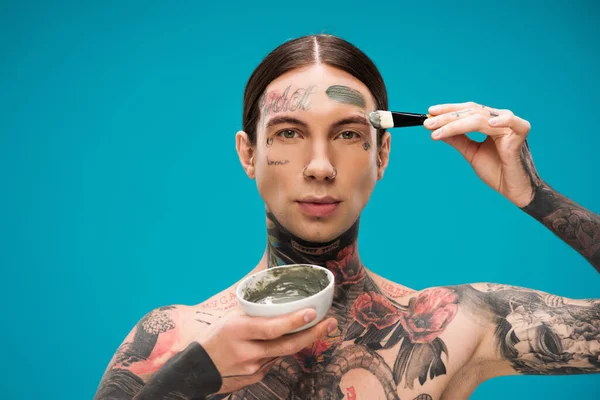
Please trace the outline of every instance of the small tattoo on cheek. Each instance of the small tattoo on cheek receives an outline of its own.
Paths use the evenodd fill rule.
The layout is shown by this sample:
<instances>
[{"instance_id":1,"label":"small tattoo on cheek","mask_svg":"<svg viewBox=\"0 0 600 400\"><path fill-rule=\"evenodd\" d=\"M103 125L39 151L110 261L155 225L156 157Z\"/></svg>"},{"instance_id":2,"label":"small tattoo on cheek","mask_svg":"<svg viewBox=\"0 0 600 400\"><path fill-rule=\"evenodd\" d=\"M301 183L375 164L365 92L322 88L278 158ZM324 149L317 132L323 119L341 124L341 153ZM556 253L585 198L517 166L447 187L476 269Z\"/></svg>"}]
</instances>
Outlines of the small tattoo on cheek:
<instances>
[{"instance_id":1,"label":"small tattoo on cheek","mask_svg":"<svg viewBox=\"0 0 600 400\"><path fill-rule=\"evenodd\" d=\"M367 151L369 150L371 146L368 142L364 142L363 145L364 150Z\"/></svg>"},{"instance_id":2,"label":"small tattoo on cheek","mask_svg":"<svg viewBox=\"0 0 600 400\"><path fill-rule=\"evenodd\" d=\"M266 140L266 144L267 146L271 146L273 143L273 139L272 137L268 137Z\"/></svg>"},{"instance_id":3,"label":"small tattoo on cheek","mask_svg":"<svg viewBox=\"0 0 600 400\"><path fill-rule=\"evenodd\" d=\"M270 166L272 166L285 165L289 163L289 160L267 160L267 164Z\"/></svg>"}]
</instances>

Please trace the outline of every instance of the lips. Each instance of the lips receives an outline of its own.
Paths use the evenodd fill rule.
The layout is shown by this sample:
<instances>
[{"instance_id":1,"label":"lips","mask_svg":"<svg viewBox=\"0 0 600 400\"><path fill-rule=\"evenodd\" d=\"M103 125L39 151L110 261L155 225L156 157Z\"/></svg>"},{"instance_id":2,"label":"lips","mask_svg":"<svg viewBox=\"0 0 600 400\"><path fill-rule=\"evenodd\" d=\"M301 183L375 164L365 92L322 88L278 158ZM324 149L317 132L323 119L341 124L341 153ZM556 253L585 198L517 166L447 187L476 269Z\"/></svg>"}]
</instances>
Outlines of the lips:
<instances>
[{"instance_id":1,"label":"lips","mask_svg":"<svg viewBox=\"0 0 600 400\"><path fill-rule=\"evenodd\" d=\"M301 210L305 215L313 217L325 217L330 215L334 213L338 207L341 202L333 197L309 197L301 200L297 202Z\"/></svg>"}]
</instances>

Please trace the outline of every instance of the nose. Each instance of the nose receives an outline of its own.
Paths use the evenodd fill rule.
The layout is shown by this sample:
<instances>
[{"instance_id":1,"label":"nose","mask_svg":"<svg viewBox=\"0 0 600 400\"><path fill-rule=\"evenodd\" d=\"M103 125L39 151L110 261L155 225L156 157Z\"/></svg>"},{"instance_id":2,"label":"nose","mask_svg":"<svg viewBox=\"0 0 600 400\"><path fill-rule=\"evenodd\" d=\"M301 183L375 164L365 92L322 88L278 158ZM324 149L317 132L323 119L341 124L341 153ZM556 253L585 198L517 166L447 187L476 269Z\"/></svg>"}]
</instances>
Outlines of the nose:
<instances>
[{"instance_id":1,"label":"nose","mask_svg":"<svg viewBox=\"0 0 600 400\"><path fill-rule=\"evenodd\" d=\"M327 150L324 146L315 146L316 148L310 161L305 167L302 172L305 179L317 181L333 181L337 175L337 171L331 162L330 158L328 157Z\"/></svg>"}]
</instances>

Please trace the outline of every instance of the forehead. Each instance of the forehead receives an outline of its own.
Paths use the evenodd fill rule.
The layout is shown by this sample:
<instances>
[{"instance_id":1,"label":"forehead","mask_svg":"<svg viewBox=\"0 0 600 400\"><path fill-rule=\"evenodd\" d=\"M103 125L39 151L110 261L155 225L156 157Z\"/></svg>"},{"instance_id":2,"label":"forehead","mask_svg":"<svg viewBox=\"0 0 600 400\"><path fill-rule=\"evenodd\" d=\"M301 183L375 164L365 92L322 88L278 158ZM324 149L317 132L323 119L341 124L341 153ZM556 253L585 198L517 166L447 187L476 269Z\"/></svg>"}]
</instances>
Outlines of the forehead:
<instances>
[{"instance_id":1,"label":"forehead","mask_svg":"<svg viewBox=\"0 0 600 400\"><path fill-rule=\"evenodd\" d=\"M371 93L365 84L350 74L341 70L327 65L319 64L293 70L286 73L271 82L267 87L266 93L281 93L291 86L293 88L314 87L313 92L321 94L325 94L327 90L338 90L345 87L356 91L360 93L365 101L367 109L375 109L375 101Z\"/></svg>"}]
</instances>

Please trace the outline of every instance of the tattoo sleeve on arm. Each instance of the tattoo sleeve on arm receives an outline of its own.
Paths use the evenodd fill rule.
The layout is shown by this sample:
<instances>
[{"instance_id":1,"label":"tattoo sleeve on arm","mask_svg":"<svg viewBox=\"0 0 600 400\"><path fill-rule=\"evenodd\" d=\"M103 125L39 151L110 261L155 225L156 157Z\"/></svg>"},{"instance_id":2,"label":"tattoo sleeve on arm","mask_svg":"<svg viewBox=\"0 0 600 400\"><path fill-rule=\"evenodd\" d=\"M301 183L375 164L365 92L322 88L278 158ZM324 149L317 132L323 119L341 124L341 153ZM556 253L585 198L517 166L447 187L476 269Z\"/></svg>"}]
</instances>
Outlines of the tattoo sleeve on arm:
<instances>
[{"instance_id":1,"label":"tattoo sleeve on arm","mask_svg":"<svg viewBox=\"0 0 600 400\"><path fill-rule=\"evenodd\" d=\"M600 272L600 216L580 206L557 192L541 180L535 169L527 142L522 146L521 159L524 167L530 178L533 189L533 197L530 203L521 209L540 222L573 248L580 253Z\"/></svg>"},{"instance_id":2,"label":"tattoo sleeve on arm","mask_svg":"<svg viewBox=\"0 0 600 400\"><path fill-rule=\"evenodd\" d=\"M158 369L151 356L155 351L159 338L164 334L174 332L175 325L168 311L175 307L167 306L152 311L142 318L117 350L99 386L95 399L130 399L142 389L144 382L140 375L154 372Z\"/></svg>"},{"instance_id":3,"label":"tattoo sleeve on arm","mask_svg":"<svg viewBox=\"0 0 600 400\"><path fill-rule=\"evenodd\" d=\"M488 321L493 332L495 346L501 360L508 362L516 372L526 374L538 374L554 375L596 373L600 372L600 300L573 300L534 290L503 285L489 284L460 286L461 302L469 313L480 321Z\"/></svg>"},{"instance_id":4,"label":"tattoo sleeve on arm","mask_svg":"<svg viewBox=\"0 0 600 400\"><path fill-rule=\"evenodd\" d=\"M203 399L209 394L217 392L221 386L222 382L220 374L210 357L198 342L192 341L183 351L176 351L183 344L178 342L180 329L177 325L181 319L176 306L168 306L154 310L144 316L126 338L111 361L96 393L95 400L135 400L158 399L172 400ZM194 318L199 322L210 325L211 314L201 311L196 314L204 319Z\"/></svg>"}]
</instances>

